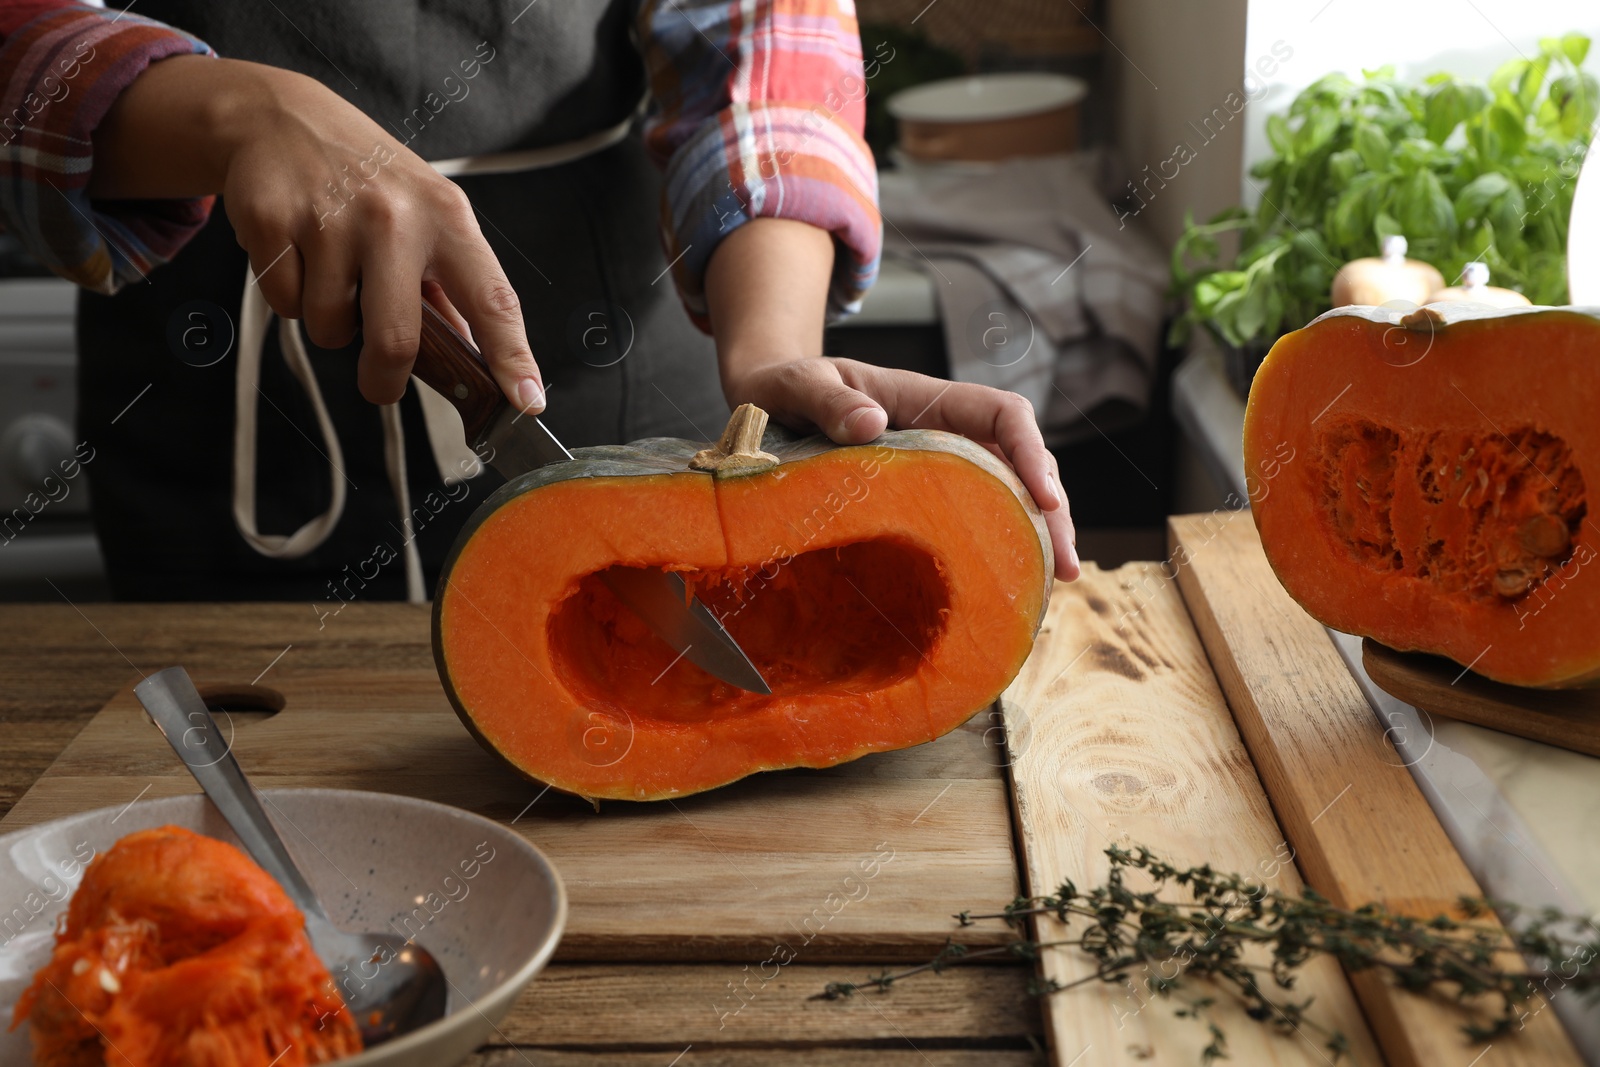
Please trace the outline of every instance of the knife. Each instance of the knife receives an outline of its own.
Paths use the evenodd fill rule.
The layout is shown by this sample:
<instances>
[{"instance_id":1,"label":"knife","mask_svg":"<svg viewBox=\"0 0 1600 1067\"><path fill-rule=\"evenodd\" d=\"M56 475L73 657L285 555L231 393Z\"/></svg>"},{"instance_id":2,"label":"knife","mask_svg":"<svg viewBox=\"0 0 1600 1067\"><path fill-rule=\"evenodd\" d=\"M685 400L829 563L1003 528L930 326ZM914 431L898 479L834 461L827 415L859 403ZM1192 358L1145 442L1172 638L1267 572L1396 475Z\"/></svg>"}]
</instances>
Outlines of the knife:
<instances>
[{"instance_id":1,"label":"knife","mask_svg":"<svg viewBox=\"0 0 1600 1067\"><path fill-rule=\"evenodd\" d=\"M506 401L478 351L424 299L419 353L412 373L451 402L461 416L467 440L481 456L488 447L488 463L508 479L545 465L574 458L537 417L519 412ZM675 572L613 568L601 573L602 580L622 604L631 610L682 657L724 682L765 696L771 692L763 677L709 609L690 593L682 576Z\"/></svg>"}]
</instances>

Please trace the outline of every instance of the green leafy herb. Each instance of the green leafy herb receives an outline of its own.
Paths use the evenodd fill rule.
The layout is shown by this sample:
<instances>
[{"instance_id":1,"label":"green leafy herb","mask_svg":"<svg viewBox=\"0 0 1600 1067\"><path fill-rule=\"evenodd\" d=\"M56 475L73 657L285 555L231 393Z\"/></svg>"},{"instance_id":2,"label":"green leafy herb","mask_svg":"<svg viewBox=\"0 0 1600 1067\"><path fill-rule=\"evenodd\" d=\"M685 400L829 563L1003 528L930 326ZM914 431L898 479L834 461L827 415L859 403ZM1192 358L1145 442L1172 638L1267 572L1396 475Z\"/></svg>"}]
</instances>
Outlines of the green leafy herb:
<instances>
[{"instance_id":1,"label":"green leafy herb","mask_svg":"<svg viewBox=\"0 0 1600 1067\"><path fill-rule=\"evenodd\" d=\"M1075 947L1096 961L1095 971L1070 983L1034 982L1033 992L1051 994L1096 981L1130 987L1137 978L1151 994L1177 1001L1176 1015L1205 1023L1212 1039L1201 1055L1204 1062L1227 1057L1226 1035L1208 1015L1213 997L1183 998L1197 979L1237 999L1249 1017L1283 1034L1317 1032L1335 1061L1348 1051L1347 1039L1306 1016L1311 1000L1292 997L1297 973L1314 956L1332 956L1349 972L1378 969L1404 990L1453 1002L1463 1011L1465 1037L1482 1042L1514 1030L1537 1009L1537 1001L1560 992L1593 993L1600 985L1600 924L1546 909L1530 913L1506 902L1462 898L1459 918L1442 915L1425 920L1397 914L1378 904L1342 910L1307 888L1298 899L1206 866L1180 869L1143 848L1106 849L1112 865L1105 884L1082 892L1068 880L1051 896L1018 898L999 913L956 916L962 926L995 919L1020 930L1031 916L1049 916L1060 922L1068 936L1046 942L1019 937L1004 945L974 950L950 940L930 962L897 972L886 971L857 983L831 983L811 999L840 999L872 987L880 991L916 974L937 973L958 962L1006 956L1032 960L1048 949ZM1138 871L1153 888L1137 892L1127 884L1126 871ZM1493 911L1505 917L1507 926L1472 921ZM1161 899L1171 889L1187 890L1187 902Z\"/></svg>"},{"instance_id":2,"label":"green leafy herb","mask_svg":"<svg viewBox=\"0 0 1600 1067\"><path fill-rule=\"evenodd\" d=\"M1438 73L1417 87L1396 81L1391 67L1365 73L1362 82L1332 73L1302 91L1285 114L1268 117L1265 131L1274 154L1251 169L1261 202L1253 212L1234 207L1199 225L1190 216L1172 255L1172 283L1186 310L1173 326L1171 341L1180 345L1198 323L1238 349L1263 349L1287 329L1297 328L1327 309L1333 275L1348 260L1375 255L1384 236L1404 234L1412 257L1431 263L1448 279L1458 277L1467 261L1488 263L1496 284L1519 290L1537 305L1566 302L1565 247L1573 187L1600 107L1600 85L1580 68L1591 42L1580 33L1542 40L1538 57L1504 63L1483 86ZM1239 253L1224 264L1220 237L1237 233Z\"/></svg>"}]
</instances>

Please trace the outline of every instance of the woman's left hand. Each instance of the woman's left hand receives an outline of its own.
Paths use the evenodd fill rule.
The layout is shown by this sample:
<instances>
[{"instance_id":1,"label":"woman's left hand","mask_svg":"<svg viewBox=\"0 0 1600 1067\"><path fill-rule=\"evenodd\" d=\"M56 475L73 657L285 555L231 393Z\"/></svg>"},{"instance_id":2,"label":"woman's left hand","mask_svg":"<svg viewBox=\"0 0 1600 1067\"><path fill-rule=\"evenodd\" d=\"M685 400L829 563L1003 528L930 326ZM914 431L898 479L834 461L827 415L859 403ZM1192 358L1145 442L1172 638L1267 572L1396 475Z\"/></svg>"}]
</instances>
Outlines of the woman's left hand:
<instances>
[{"instance_id":1,"label":"woman's left hand","mask_svg":"<svg viewBox=\"0 0 1600 1067\"><path fill-rule=\"evenodd\" d=\"M853 360L807 357L760 365L726 385L730 404L753 403L783 424L800 430L815 427L840 444L868 443L889 428L937 429L957 433L987 446L1012 466L1044 514L1055 552L1056 577L1069 581L1078 577L1080 566L1075 547L1075 532L1054 456L1045 446L1030 403L1020 395L977 384L949 382L913 372L878 367Z\"/></svg>"},{"instance_id":2,"label":"woman's left hand","mask_svg":"<svg viewBox=\"0 0 1600 1067\"><path fill-rule=\"evenodd\" d=\"M1043 513L1054 551L1056 577L1070 581L1080 574L1074 529L1054 457L1046 447L1028 400L1017 394L971 383L955 383L907 371L820 356L825 306L834 253L829 233L796 220L762 218L749 221L723 239L711 257L705 279L707 300L717 344L723 391L730 405L752 402L781 423L798 430L818 429L840 444L866 444L888 429L940 429L960 434L986 446L1011 465Z\"/></svg>"}]
</instances>

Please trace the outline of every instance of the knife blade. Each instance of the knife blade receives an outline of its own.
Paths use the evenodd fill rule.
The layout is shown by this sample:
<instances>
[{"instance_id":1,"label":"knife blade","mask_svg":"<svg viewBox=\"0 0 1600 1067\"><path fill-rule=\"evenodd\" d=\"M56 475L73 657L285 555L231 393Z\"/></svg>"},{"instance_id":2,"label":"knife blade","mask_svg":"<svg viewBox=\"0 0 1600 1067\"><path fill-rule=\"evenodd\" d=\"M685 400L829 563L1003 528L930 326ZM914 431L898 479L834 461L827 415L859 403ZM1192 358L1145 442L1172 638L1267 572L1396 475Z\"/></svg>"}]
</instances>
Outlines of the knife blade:
<instances>
[{"instance_id":1,"label":"knife blade","mask_svg":"<svg viewBox=\"0 0 1600 1067\"><path fill-rule=\"evenodd\" d=\"M461 415L467 440L481 457L508 479L550 463L572 460L572 455L537 417L520 412L507 403L478 351L424 300L421 337L413 374L449 400ZM704 604L690 595L684 578L675 572L630 568L611 568L600 575L613 594L683 658L730 685L767 696L772 691L743 650Z\"/></svg>"}]
</instances>

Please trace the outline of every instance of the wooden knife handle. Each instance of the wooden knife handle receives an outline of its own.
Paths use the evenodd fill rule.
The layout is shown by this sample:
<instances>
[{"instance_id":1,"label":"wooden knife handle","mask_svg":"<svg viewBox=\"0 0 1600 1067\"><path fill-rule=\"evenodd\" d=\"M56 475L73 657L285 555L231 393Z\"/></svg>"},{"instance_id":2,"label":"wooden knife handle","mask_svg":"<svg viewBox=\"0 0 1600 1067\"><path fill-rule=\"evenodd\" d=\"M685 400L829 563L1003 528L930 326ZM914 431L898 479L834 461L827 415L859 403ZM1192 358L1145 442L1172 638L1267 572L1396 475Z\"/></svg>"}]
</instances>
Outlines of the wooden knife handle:
<instances>
[{"instance_id":1,"label":"wooden knife handle","mask_svg":"<svg viewBox=\"0 0 1600 1067\"><path fill-rule=\"evenodd\" d=\"M452 403L461 416L468 445L477 443L503 400L498 384L490 373L480 353L447 322L425 299L422 303L421 335L418 354L412 373Z\"/></svg>"}]
</instances>

